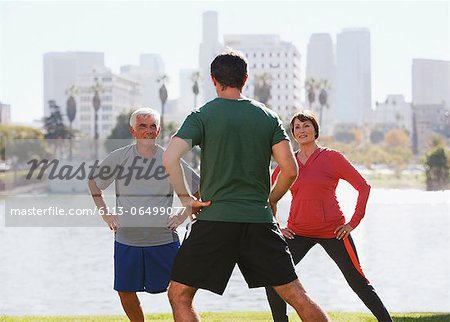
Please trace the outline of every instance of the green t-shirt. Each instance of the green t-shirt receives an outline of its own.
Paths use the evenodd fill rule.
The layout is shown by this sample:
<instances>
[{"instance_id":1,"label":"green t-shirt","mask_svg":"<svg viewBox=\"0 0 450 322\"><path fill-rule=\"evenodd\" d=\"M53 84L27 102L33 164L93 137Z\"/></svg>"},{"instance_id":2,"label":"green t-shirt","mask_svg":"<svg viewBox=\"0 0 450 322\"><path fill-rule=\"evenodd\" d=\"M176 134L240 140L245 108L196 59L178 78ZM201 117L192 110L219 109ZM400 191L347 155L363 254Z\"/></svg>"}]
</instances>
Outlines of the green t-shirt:
<instances>
[{"instance_id":1,"label":"green t-shirt","mask_svg":"<svg viewBox=\"0 0 450 322\"><path fill-rule=\"evenodd\" d=\"M212 201L211 206L203 208L197 220L254 223L265 223L274 221L271 209L268 205L268 197L270 190L270 177L269 168L273 146L283 140L289 140L276 113L267 108L261 103L248 99L234 100L230 99L216 98L199 109L194 111L187 117L176 136L185 140L192 146L199 145L201 149L200 195L203 201Z\"/></svg>"}]
</instances>

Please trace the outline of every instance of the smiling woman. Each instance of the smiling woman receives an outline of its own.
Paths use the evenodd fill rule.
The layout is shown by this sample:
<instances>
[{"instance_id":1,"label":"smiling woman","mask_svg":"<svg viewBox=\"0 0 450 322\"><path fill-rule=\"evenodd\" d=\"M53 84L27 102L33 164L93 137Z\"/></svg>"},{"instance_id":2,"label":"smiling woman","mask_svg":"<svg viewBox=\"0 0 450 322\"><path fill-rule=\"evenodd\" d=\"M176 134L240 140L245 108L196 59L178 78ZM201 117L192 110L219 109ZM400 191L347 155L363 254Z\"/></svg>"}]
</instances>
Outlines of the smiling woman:
<instances>
[{"instance_id":1,"label":"smiling woman","mask_svg":"<svg viewBox=\"0 0 450 322\"><path fill-rule=\"evenodd\" d=\"M354 243L350 233L357 227L364 216L370 188L365 180L343 155L336 151L321 147L316 144L316 140L319 136L319 127L315 115L308 111L295 113L290 123L291 131L300 148L296 154L299 170L297 179L290 189L293 195L287 226L281 229L283 234L286 238L295 263L298 264L313 247L317 244L321 245L336 264L342 272L350 286L379 321L392 321L388 312L361 268ZM358 192L358 198L354 213L347 223L336 197L336 190L338 183L341 179L350 183ZM287 321L286 304L277 294L273 288L266 288L267 295L272 312L275 321ZM275 183L280 171L278 166L274 171L272 179Z\"/></svg>"}]
</instances>

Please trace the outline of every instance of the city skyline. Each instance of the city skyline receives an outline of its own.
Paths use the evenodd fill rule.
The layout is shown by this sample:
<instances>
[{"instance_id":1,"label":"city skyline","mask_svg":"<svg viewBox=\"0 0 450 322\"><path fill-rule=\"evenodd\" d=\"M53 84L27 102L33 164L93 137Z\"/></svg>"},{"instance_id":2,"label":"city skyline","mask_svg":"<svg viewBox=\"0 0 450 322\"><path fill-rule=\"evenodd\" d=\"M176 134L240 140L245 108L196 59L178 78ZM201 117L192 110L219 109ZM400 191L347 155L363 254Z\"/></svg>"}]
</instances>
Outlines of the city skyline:
<instances>
[{"instance_id":1,"label":"city skyline","mask_svg":"<svg viewBox=\"0 0 450 322\"><path fill-rule=\"evenodd\" d=\"M402 94L407 101L411 101L411 73L412 59L419 58L449 60L449 6L447 2L351 2L288 2L284 3L264 2L227 3L217 2L143 2L126 4L122 2L83 3L77 2L51 3L12 3L0 2L0 101L11 105L12 122L30 122L43 116L43 74L42 57L46 52L85 51L96 51L105 53L105 65L117 74L122 65L138 64L139 56L146 53L156 53L161 55L170 78L169 89L169 99L177 98L178 94L178 79L180 69L198 69L199 47L202 35L202 13L212 9L218 13L219 41L223 43L223 36L227 34L278 34L284 40L292 43L300 50L302 70L304 75L309 37L314 33L329 33L335 45L336 35L346 28L363 27L370 29L372 41L372 107L375 101L383 101L388 94ZM77 23L76 15L83 17L83 24Z\"/></svg>"}]
</instances>

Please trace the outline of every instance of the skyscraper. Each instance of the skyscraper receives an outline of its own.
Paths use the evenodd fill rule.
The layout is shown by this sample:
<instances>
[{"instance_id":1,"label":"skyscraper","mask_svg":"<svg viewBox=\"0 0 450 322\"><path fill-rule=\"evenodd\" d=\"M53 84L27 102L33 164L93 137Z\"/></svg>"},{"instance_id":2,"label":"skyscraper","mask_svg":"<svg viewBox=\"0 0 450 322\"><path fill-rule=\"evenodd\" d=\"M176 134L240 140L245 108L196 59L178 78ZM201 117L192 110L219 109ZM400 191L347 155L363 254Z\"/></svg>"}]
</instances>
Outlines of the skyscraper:
<instances>
[{"instance_id":1,"label":"skyscraper","mask_svg":"<svg viewBox=\"0 0 450 322\"><path fill-rule=\"evenodd\" d=\"M328 83L327 94L327 102L328 108L324 106L322 113L321 132L328 135L332 130L333 120L334 122L333 111L335 109L334 102L334 98L335 84L334 80L335 68L335 61L333 41L329 33L315 33L311 35L308 45L307 52L306 74L305 81L312 79L323 84L324 80ZM318 101L320 90L316 90L315 102L310 107L307 99L305 105L316 113L318 114L320 110L320 105Z\"/></svg>"},{"instance_id":2,"label":"skyscraper","mask_svg":"<svg viewBox=\"0 0 450 322\"><path fill-rule=\"evenodd\" d=\"M121 75L113 74L109 68L99 68L94 71L87 73L77 75L76 85L79 93L76 97L77 103L77 114L74 123L74 127L91 139L94 137L94 129L95 115L93 105L93 99L94 93L92 87L98 82L101 87L99 93L101 104L98 113L98 131L100 138L104 138L108 136L113 128L116 124L118 115L124 112L127 112L134 108L142 107L141 98L141 85L136 81Z\"/></svg>"},{"instance_id":3,"label":"skyscraper","mask_svg":"<svg viewBox=\"0 0 450 322\"><path fill-rule=\"evenodd\" d=\"M50 115L48 101L52 100L65 111L66 101L68 97L66 94L66 90L71 86L75 84L78 73L79 74L92 72L95 67L104 67L104 54L99 52L51 52L44 54L43 58L44 70L44 115L46 116Z\"/></svg>"},{"instance_id":4,"label":"skyscraper","mask_svg":"<svg viewBox=\"0 0 450 322\"><path fill-rule=\"evenodd\" d=\"M140 57L140 65L138 66L129 65L121 67L120 72L121 75L140 83L142 87L142 105L153 108L161 112L161 102L159 96L159 89L161 85L158 80L161 76L165 74L165 67L161 55L152 53L154 54L142 54Z\"/></svg>"},{"instance_id":5,"label":"skyscraper","mask_svg":"<svg viewBox=\"0 0 450 322\"><path fill-rule=\"evenodd\" d=\"M414 59L412 63L412 100L414 105L435 104L442 104L448 108L450 108L450 61L435 60L427 59Z\"/></svg>"},{"instance_id":6,"label":"skyscraper","mask_svg":"<svg viewBox=\"0 0 450 322\"><path fill-rule=\"evenodd\" d=\"M368 29L364 28L352 28L350 29L345 29L337 35L337 46L336 53L337 59L336 63L335 94L335 98L336 106L334 115L337 122L344 124L350 124L359 126L366 122L371 112L371 48L370 33Z\"/></svg>"},{"instance_id":7,"label":"skyscraper","mask_svg":"<svg viewBox=\"0 0 450 322\"><path fill-rule=\"evenodd\" d=\"M325 79L331 82L333 75L335 62L334 56L333 43L330 34L326 33L313 33L310 37L307 50L306 79L313 77L315 80L321 79Z\"/></svg>"},{"instance_id":8,"label":"skyscraper","mask_svg":"<svg viewBox=\"0 0 450 322\"><path fill-rule=\"evenodd\" d=\"M279 35L224 35L225 45L242 52L246 57L248 62L249 76L246 84L243 90L243 94L251 98L256 98L265 103L272 109L285 121L289 121L292 115L301 105L301 83L300 54L296 47L290 42L282 41ZM266 101L255 94L256 82L265 82L270 85L270 95Z\"/></svg>"},{"instance_id":9,"label":"skyscraper","mask_svg":"<svg viewBox=\"0 0 450 322\"><path fill-rule=\"evenodd\" d=\"M217 96L213 85L210 79L210 64L216 55L224 51L224 46L219 42L218 33L218 16L217 12L211 11L203 12L202 39L199 50L199 66L202 78L201 89L203 96L204 102L211 100Z\"/></svg>"}]
</instances>

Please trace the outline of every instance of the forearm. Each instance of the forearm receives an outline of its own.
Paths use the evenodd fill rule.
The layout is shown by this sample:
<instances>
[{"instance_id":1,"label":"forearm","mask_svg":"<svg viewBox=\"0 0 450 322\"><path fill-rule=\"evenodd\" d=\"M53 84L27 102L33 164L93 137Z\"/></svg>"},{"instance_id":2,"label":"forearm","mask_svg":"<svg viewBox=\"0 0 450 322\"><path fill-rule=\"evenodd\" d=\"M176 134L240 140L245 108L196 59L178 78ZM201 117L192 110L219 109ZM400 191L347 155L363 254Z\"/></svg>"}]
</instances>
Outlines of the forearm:
<instances>
[{"instance_id":1,"label":"forearm","mask_svg":"<svg viewBox=\"0 0 450 322\"><path fill-rule=\"evenodd\" d=\"M285 173L282 172L284 171L280 171L280 172L269 196L269 201L272 202L277 202L282 198L292 185L294 182L296 178L296 176L291 174Z\"/></svg>"},{"instance_id":2,"label":"forearm","mask_svg":"<svg viewBox=\"0 0 450 322\"><path fill-rule=\"evenodd\" d=\"M174 189L178 196L183 197L192 195L184 179L184 175L183 170L180 163L180 159L174 159L166 161L165 165L166 169L166 172L169 176L169 180Z\"/></svg>"},{"instance_id":3,"label":"forearm","mask_svg":"<svg viewBox=\"0 0 450 322\"><path fill-rule=\"evenodd\" d=\"M358 194L357 203L355 209L355 211L349 223L352 228L356 228L359 224L365 214L366 207L368 200L371 188L370 185L365 182L364 183L364 184L360 186L357 190L358 190Z\"/></svg>"},{"instance_id":4,"label":"forearm","mask_svg":"<svg viewBox=\"0 0 450 322\"><path fill-rule=\"evenodd\" d=\"M106 221L106 216L108 212L107 209L108 209L102 193L102 190L98 188L94 180L90 178L89 183L89 188L94 202L99 212L102 217L102 219Z\"/></svg>"}]
</instances>

